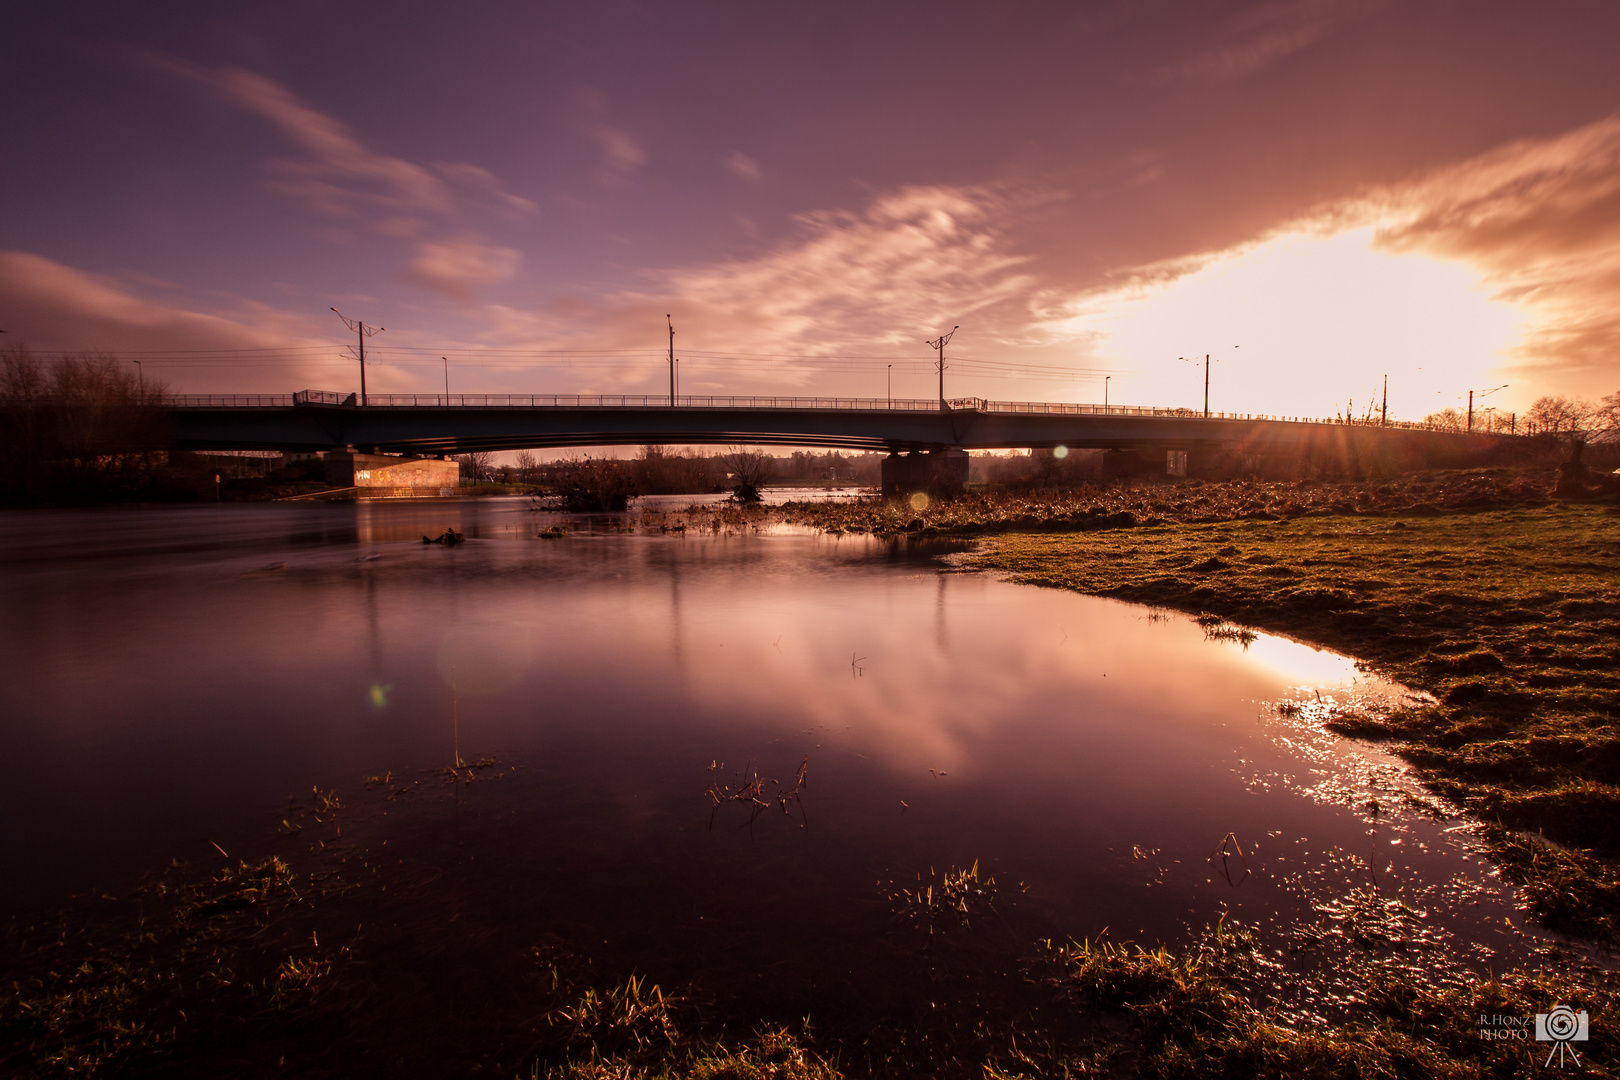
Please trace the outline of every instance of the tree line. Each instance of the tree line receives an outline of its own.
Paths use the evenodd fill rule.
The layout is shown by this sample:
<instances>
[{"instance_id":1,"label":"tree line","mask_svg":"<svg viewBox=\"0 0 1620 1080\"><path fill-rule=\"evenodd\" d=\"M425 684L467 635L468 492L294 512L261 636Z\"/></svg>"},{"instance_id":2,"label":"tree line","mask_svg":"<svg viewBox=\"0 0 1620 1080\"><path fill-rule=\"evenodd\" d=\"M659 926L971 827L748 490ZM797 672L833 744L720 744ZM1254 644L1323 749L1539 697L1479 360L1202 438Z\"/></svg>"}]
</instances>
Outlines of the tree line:
<instances>
[{"instance_id":1,"label":"tree line","mask_svg":"<svg viewBox=\"0 0 1620 1080\"><path fill-rule=\"evenodd\" d=\"M1512 433L1524 435L1568 435L1596 442L1620 441L1620 391L1594 401L1584 398L1553 395L1539 397L1523 414L1506 413L1495 408L1475 408L1472 423L1472 431L1491 433ZM1466 409L1448 408L1426 415L1425 422L1438 430L1460 432L1470 429Z\"/></svg>"},{"instance_id":2,"label":"tree line","mask_svg":"<svg viewBox=\"0 0 1620 1080\"><path fill-rule=\"evenodd\" d=\"M11 346L0 352L0 503L6 505L83 504L167 494L183 481L171 456L162 449L169 441L162 401L166 389L158 383L144 383L113 356L89 352L45 365L23 347Z\"/></svg>"}]
</instances>

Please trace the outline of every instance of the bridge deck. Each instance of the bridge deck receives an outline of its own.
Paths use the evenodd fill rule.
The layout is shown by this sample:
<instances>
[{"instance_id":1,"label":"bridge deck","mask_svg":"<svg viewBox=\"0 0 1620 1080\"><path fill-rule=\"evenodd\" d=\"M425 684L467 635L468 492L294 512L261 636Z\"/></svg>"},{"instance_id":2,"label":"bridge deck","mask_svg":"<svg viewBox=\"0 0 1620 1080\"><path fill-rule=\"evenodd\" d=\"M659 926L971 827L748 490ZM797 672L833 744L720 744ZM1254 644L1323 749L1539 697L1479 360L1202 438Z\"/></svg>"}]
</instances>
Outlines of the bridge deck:
<instances>
[{"instance_id":1,"label":"bridge deck","mask_svg":"<svg viewBox=\"0 0 1620 1080\"><path fill-rule=\"evenodd\" d=\"M1215 413L1206 418L1190 409L954 399L943 409L939 400L814 397L676 397L618 395L371 395L362 407L351 395L306 390L292 395L173 396L165 401L179 445L196 449L321 450L345 445L424 454L619 444L750 444L904 450L949 446L978 449L1066 446L1077 448L1187 448L1210 445L1307 443L1320 440L1328 427L1338 440L1367 438L1380 428L1293 417ZM1410 432L1422 425L1390 425Z\"/></svg>"}]
</instances>

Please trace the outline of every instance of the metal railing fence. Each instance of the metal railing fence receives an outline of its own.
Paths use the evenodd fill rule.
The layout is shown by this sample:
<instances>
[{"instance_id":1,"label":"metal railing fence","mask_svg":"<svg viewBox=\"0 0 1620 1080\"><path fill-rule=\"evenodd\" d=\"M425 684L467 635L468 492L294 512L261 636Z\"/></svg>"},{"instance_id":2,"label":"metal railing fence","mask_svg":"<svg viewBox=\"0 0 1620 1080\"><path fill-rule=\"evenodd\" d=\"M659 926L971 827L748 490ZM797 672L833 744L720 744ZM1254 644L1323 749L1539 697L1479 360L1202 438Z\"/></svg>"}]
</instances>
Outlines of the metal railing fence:
<instances>
[{"instance_id":1,"label":"metal railing fence","mask_svg":"<svg viewBox=\"0 0 1620 1080\"><path fill-rule=\"evenodd\" d=\"M767 396L715 396L677 395L672 406L669 395L375 394L367 396L366 409L418 408L578 408L801 409L924 413L941 412L939 399ZM1006 402L970 397L949 399L950 410L992 413L1203 419L1200 409L1049 402ZM286 407L316 405L358 407L358 395L305 389L292 394L168 395L161 402L173 408ZM1375 419L1349 419L1227 412L1210 412L1208 420L1261 421L1399 428L1410 430L1448 430L1440 425L1396 420L1383 425Z\"/></svg>"}]
</instances>

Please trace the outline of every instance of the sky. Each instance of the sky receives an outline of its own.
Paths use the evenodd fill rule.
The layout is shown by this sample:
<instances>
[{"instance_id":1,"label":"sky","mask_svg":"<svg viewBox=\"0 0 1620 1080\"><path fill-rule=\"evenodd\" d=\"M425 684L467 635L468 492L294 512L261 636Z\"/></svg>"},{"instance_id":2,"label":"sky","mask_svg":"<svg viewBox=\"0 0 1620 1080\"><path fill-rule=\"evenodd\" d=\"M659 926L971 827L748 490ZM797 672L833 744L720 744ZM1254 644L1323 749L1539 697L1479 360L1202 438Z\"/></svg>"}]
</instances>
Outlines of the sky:
<instances>
[{"instance_id":1,"label":"sky","mask_svg":"<svg viewBox=\"0 0 1620 1080\"><path fill-rule=\"evenodd\" d=\"M184 394L357 389L355 339L337 313L385 329L366 341L370 393L668 393L668 321L673 321L682 394L937 397L939 378L927 340L946 332L947 397L1203 407L1207 360L1211 410L1318 417L1366 410L1387 391L1391 418L1416 419L1496 388L1491 404L1518 411L1545 393L1597 397L1620 390L1620 12L1613 0L1261 0L1022 0L993 3L338 3L153 3L8 6L0 62L0 340L46 357L104 351Z\"/></svg>"}]
</instances>

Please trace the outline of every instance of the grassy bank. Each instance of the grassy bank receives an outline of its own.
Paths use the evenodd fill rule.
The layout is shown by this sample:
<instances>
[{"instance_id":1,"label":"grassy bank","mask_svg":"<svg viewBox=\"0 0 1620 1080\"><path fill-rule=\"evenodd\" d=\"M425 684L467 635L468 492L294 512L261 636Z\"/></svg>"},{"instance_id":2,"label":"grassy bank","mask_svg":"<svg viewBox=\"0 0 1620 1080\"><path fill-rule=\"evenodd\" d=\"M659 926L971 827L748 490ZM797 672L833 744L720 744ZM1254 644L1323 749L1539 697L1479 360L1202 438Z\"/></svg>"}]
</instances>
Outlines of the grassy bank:
<instances>
[{"instance_id":1,"label":"grassy bank","mask_svg":"<svg viewBox=\"0 0 1620 1080\"><path fill-rule=\"evenodd\" d=\"M1612 941L1620 927L1620 742L1620 518L1612 507L1501 497L1508 484L1473 484L1439 488L1438 497L1375 514L1358 514L1344 491L1321 516L1271 515L1205 520L1196 504L1173 520L1126 528L1085 529L1086 515L1028 523L1039 531L1002 534L969 560L973 566L1007 573L1015 580L1221 617L1351 654L1380 673L1434 695L1435 703L1384 716L1363 716L1341 722L1346 734L1396 741L1432 787L1488 825L1494 854L1506 873L1524 885L1536 915L1553 928ZM1091 519L1121 512L1104 508Z\"/></svg>"}]
</instances>

